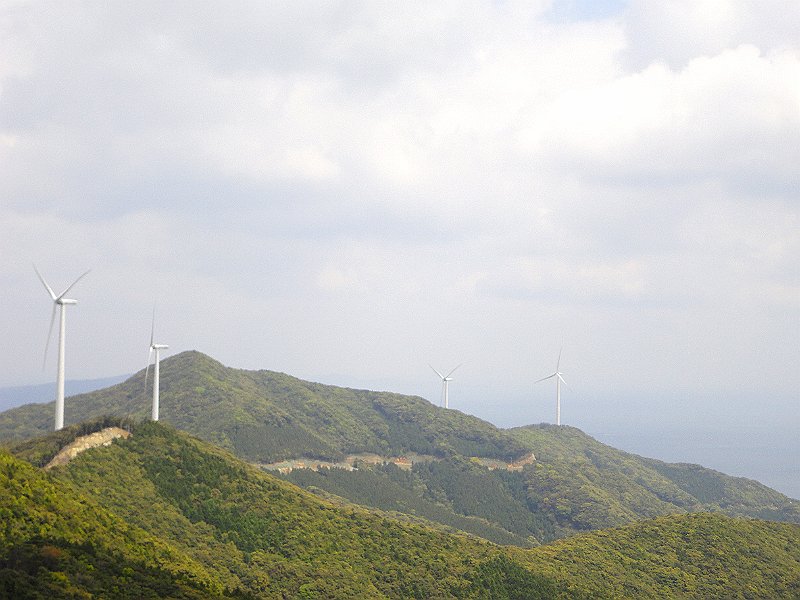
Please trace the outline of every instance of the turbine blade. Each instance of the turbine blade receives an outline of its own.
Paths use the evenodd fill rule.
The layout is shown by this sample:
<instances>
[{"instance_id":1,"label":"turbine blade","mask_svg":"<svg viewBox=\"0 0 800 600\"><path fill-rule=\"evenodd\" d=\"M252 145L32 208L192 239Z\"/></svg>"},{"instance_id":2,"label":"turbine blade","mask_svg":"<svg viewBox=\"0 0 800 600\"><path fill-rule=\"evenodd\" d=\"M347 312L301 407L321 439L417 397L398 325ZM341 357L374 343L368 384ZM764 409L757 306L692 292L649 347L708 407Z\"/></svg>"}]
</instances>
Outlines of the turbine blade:
<instances>
[{"instance_id":1,"label":"turbine blade","mask_svg":"<svg viewBox=\"0 0 800 600\"><path fill-rule=\"evenodd\" d=\"M154 303L152 316L151 325L151 331L150 346L152 347L154 343L154 331L155 309L155 303ZM148 365L149 363L149 358L148 360Z\"/></svg>"},{"instance_id":2,"label":"turbine blade","mask_svg":"<svg viewBox=\"0 0 800 600\"><path fill-rule=\"evenodd\" d=\"M52 336L53 327L57 308L57 304L54 302L51 313L51 317L49 329L44 352L43 363L43 372L46 365L46 360L48 355L49 343Z\"/></svg>"},{"instance_id":3,"label":"turbine blade","mask_svg":"<svg viewBox=\"0 0 800 600\"><path fill-rule=\"evenodd\" d=\"M558 374L557 375L558 378L565 386L569 387L564 379L561 375L560 373Z\"/></svg>"},{"instance_id":4,"label":"turbine blade","mask_svg":"<svg viewBox=\"0 0 800 600\"><path fill-rule=\"evenodd\" d=\"M538 383L539 382L544 381L553 377L556 376L556 373L555 373L548 376L542 378L534 382L534 383Z\"/></svg>"},{"instance_id":5,"label":"turbine blade","mask_svg":"<svg viewBox=\"0 0 800 600\"><path fill-rule=\"evenodd\" d=\"M149 350L148 355L146 370L144 382L144 387L145 397L147 394L147 384L149 373L149 367L152 359L153 351L152 346Z\"/></svg>"},{"instance_id":6,"label":"turbine blade","mask_svg":"<svg viewBox=\"0 0 800 600\"><path fill-rule=\"evenodd\" d=\"M87 270L86 272L81 275L60 294L56 299L60 299L64 297L69 291L76 284L92 270Z\"/></svg>"},{"instance_id":7,"label":"turbine blade","mask_svg":"<svg viewBox=\"0 0 800 600\"><path fill-rule=\"evenodd\" d=\"M43 277L38 270L34 263L33 267L37 275L47 291L51 297L54 302L57 298L57 297L51 287L47 283Z\"/></svg>"},{"instance_id":8,"label":"turbine blade","mask_svg":"<svg viewBox=\"0 0 800 600\"><path fill-rule=\"evenodd\" d=\"M461 363L450 371L446 376L446 377L450 377L454 371L464 364L465 363Z\"/></svg>"},{"instance_id":9,"label":"turbine blade","mask_svg":"<svg viewBox=\"0 0 800 600\"><path fill-rule=\"evenodd\" d=\"M563 346L562 346L559 351L559 355L558 356L556 372L558 372L560 364L560 360L563 349Z\"/></svg>"},{"instance_id":10,"label":"turbine blade","mask_svg":"<svg viewBox=\"0 0 800 600\"><path fill-rule=\"evenodd\" d=\"M443 380L445 379L445 376L429 364L430 368Z\"/></svg>"}]
</instances>

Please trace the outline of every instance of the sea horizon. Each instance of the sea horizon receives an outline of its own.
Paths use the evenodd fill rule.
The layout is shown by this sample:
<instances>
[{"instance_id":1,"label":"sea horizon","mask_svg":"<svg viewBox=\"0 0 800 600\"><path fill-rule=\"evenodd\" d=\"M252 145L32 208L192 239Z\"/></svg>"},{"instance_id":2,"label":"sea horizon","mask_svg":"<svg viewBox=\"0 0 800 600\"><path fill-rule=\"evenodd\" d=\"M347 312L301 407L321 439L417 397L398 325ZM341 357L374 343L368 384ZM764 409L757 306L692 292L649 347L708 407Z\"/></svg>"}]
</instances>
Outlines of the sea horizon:
<instances>
[{"instance_id":1,"label":"sea horizon","mask_svg":"<svg viewBox=\"0 0 800 600\"><path fill-rule=\"evenodd\" d=\"M666 425L632 429L621 427L586 432L600 441L615 448L662 461L697 464L733 476L753 479L794 499L800 499L800 438L795 427L788 424L771 426L755 425L686 426Z\"/></svg>"}]
</instances>

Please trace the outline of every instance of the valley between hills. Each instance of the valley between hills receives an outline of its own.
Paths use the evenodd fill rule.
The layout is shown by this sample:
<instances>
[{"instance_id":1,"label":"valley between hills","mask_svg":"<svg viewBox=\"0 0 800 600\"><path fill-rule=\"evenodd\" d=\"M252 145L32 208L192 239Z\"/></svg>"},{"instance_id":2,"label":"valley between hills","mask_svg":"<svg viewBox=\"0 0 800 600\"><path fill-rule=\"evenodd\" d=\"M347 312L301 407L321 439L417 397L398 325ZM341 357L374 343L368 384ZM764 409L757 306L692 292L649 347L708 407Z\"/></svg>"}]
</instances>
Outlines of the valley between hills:
<instances>
[{"instance_id":1,"label":"valley between hills","mask_svg":"<svg viewBox=\"0 0 800 600\"><path fill-rule=\"evenodd\" d=\"M33 597L428 598L688 597L703 598L792 598L800 596L800 503L753 480L733 477L696 465L665 463L616 450L569 426L533 425L505 430L458 411L438 408L421 398L310 383L276 372L232 369L198 352L184 352L162 361L161 423L150 423L142 372L117 385L67 399L66 428L52 433L52 404L30 404L0 413L0 514L4 515L0 552L0 596ZM114 426L132 434L86 450L45 472L42 468L74 440Z\"/></svg>"}]
</instances>

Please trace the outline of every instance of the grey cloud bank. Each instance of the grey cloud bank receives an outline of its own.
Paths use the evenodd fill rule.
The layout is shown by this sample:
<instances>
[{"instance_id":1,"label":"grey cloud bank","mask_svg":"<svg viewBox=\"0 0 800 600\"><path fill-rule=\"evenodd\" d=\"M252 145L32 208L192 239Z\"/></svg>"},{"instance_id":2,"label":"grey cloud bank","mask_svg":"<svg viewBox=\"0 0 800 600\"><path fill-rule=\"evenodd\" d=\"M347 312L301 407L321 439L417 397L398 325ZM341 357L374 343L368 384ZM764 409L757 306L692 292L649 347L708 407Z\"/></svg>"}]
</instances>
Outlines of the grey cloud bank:
<instances>
[{"instance_id":1,"label":"grey cloud bank","mask_svg":"<svg viewBox=\"0 0 800 600\"><path fill-rule=\"evenodd\" d=\"M68 330L68 378L97 378L144 368L152 302L157 300L160 338L174 351L197 348L234 367L275 369L320 381L422 394L436 403L440 383L427 366L465 363L450 387L451 405L505 425L554 420L553 389L532 382L552 371L559 348L564 347L563 369L572 388L564 392L563 422L582 426L628 420L771 422L800 427L797 389L800 383L800 190L800 46L791 33L800 29L800 8L795 2L612 2L595 11L573 2L391 4L113 3L6 2L0 9L0 287L3 299L0 386L54 380L54 358L40 371L50 305L30 265L34 261L56 289L90 267L94 271L75 288Z\"/></svg>"}]
</instances>

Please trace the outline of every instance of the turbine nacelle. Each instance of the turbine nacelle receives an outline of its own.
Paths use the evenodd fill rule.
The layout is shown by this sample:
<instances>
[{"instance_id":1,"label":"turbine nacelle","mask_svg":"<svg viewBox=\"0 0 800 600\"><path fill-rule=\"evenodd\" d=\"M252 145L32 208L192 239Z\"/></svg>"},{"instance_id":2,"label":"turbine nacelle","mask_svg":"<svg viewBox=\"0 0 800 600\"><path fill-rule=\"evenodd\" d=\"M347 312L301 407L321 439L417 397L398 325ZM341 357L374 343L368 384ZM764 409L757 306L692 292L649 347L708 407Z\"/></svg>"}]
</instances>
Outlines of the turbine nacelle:
<instances>
[{"instance_id":1,"label":"turbine nacelle","mask_svg":"<svg viewBox=\"0 0 800 600\"><path fill-rule=\"evenodd\" d=\"M65 298L65 295L84 277L92 270L89 270L85 272L74 281L58 295L57 295L38 270L34 263L33 267L38 277L53 301L58 304L76 304L77 301Z\"/></svg>"},{"instance_id":2,"label":"turbine nacelle","mask_svg":"<svg viewBox=\"0 0 800 600\"><path fill-rule=\"evenodd\" d=\"M442 382L442 397L444 404L444 408L449 408L448 389L448 383L454 379L451 376L454 371L460 367L463 363L455 367L450 372L445 375L437 370L431 365L429 365L432 370L439 376Z\"/></svg>"},{"instance_id":3,"label":"turbine nacelle","mask_svg":"<svg viewBox=\"0 0 800 600\"><path fill-rule=\"evenodd\" d=\"M559 425L561 424L560 414L561 410L560 405L561 404L560 397L561 392L560 387L562 383L566 386L566 382L563 377L563 372L559 371L560 365L561 351L560 349L555 372L538 380L535 381L534 384L550 379L555 378L556 382L556 424Z\"/></svg>"},{"instance_id":4,"label":"turbine nacelle","mask_svg":"<svg viewBox=\"0 0 800 600\"><path fill-rule=\"evenodd\" d=\"M33 267L39 279L53 302L49 329L43 359L43 369L45 368L50 341L56 316L57 306L60 306L59 346L58 355L58 366L56 382L55 415L55 430L59 430L63 427L64 415L65 350L66 306L78 304L76 300L65 297L68 292L84 277L91 271L86 271L75 280L59 294L57 295L38 270L34 263Z\"/></svg>"},{"instance_id":5,"label":"turbine nacelle","mask_svg":"<svg viewBox=\"0 0 800 600\"><path fill-rule=\"evenodd\" d=\"M558 378L560 381L566 385L566 382L562 376L564 373L560 372L556 372L552 374L535 381L534 383L538 383L554 377Z\"/></svg>"},{"instance_id":6,"label":"turbine nacelle","mask_svg":"<svg viewBox=\"0 0 800 600\"><path fill-rule=\"evenodd\" d=\"M159 384L160 362L159 351L170 347L165 344L158 344L154 342L155 305L154 304L151 325L151 336L144 384L145 394L147 390L147 384L151 359L155 353L153 389L153 397L151 415L153 421L159 421Z\"/></svg>"}]
</instances>

